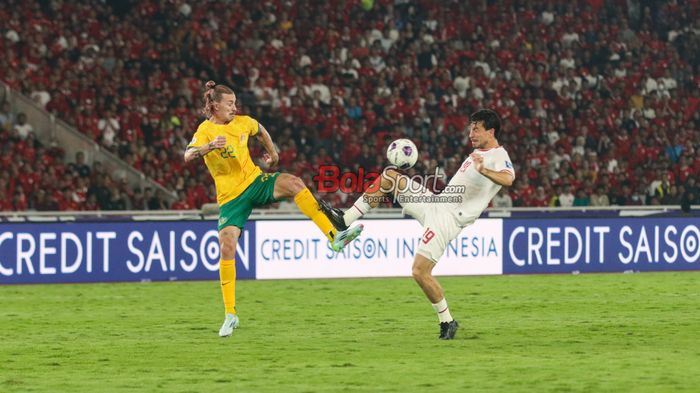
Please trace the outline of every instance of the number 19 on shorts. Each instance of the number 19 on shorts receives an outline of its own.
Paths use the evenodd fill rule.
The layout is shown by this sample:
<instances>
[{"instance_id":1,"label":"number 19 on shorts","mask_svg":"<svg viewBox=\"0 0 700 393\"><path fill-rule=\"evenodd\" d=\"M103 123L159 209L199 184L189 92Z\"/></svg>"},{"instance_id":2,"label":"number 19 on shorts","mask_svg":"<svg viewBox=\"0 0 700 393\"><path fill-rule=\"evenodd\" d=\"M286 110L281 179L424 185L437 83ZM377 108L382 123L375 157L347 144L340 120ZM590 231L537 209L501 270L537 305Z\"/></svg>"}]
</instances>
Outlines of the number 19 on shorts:
<instances>
[{"instance_id":1,"label":"number 19 on shorts","mask_svg":"<svg viewBox=\"0 0 700 393\"><path fill-rule=\"evenodd\" d=\"M435 235L434 230L433 232L430 228L426 227L426 230L423 235L422 242L425 244L429 243L434 237Z\"/></svg>"}]
</instances>

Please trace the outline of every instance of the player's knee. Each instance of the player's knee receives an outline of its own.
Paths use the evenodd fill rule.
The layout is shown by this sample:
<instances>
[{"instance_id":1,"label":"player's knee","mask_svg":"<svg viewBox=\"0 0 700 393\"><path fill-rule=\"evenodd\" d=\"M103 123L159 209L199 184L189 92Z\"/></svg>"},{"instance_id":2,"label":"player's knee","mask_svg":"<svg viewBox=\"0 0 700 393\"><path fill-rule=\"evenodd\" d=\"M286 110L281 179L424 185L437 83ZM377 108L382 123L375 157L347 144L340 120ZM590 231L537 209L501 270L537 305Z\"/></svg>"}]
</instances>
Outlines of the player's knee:
<instances>
[{"instance_id":1,"label":"player's knee","mask_svg":"<svg viewBox=\"0 0 700 393\"><path fill-rule=\"evenodd\" d=\"M412 270L412 275L414 279L414 280L419 281L421 274L420 269L413 267Z\"/></svg>"},{"instance_id":2,"label":"player's knee","mask_svg":"<svg viewBox=\"0 0 700 393\"><path fill-rule=\"evenodd\" d=\"M392 168L386 168L383 172L383 176L386 177L394 179L395 179L401 174L396 169Z\"/></svg>"},{"instance_id":3,"label":"player's knee","mask_svg":"<svg viewBox=\"0 0 700 393\"><path fill-rule=\"evenodd\" d=\"M416 281L421 282L428 280L432 277L432 270L435 265L433 261L424 255L419 253L416 257L412 266L412 275Z\"/></svg>"},{"instance_id":4,"label":"player's knee","mask_svg":"<svg viewBox=\"0 0 700 393\"><path fill-rule=\"evenodd\" d=\"M288 174L283 174L278 177L275 186L275 194L277 198L287 198L296 196L300 192L306 187L302 180L298 177L294 175Z\"/></svg>"},{"instance_id":5,"label":"player's knee","mask_svg":"<svg viewBox=\"0 0 700 393\"><path fill-rule=\"evenodd\" d=\"M293 194L295 195L304 190L306 187L302 179L296 176L292 175L292 177L290 180L290 188Z\"/></svg>"},{"instance_id":6,"label":"player's knee","mask_svg":"<svg viewBox=\"0 0 700 393\"><path fill-rule=\"evenodd\" d=\"M414 279L415 280L419 282L423 281L426 277L430 275L430 273L418 266L413 266L412 271L412 275Z\"/></svg>"},{"instance_id":7,"label":"player's knee","mask_svg":"<svg viewBox=\"0 0 700 393\"><path fill-rule=\"evenodd\" d=\"M237 238L231 239L227 238L220 240L220 247L222 259L226 259L227 260L235 258L235 251L237 240Z\"/></svg>"},{"instance_id":8,"label":"player's knee","mask_svg":"<svg viewBox=\"0 0 700 393\"><path fill-rule=\"evenodd\" d=\"M384 192L388 192L396 188L396 182L400 177L400 173L396 170L392 168L386 168L382 173L382 175L376 179L374 184L372 184L372 189L375 191L379 189L383 190Z\"/></svg>"}]
</instances>

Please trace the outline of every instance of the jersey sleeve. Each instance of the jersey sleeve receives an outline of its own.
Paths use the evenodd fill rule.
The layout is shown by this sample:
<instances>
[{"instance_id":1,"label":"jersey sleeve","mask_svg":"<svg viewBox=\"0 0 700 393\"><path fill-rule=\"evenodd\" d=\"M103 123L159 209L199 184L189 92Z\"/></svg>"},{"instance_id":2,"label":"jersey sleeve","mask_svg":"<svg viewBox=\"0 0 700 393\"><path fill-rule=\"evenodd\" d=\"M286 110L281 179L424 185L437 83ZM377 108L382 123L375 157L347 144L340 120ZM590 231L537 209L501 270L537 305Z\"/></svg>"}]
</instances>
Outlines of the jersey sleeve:
<instances>
[{"instance_id":1,"label":"jersey sleeve","mask_svg":"<svg viewBox=\"0 0 700 393\"><path fill-rule=\"evenodd\" d=\"M495 161L493 170L500 172L509 172L515 180L515 173L513 165L511 160L506 150L504 149L499 149L499 151L495 158Z\"/></svg>"},{"instance_id":2,"label":"jersey sleeve","mask_svg":"<svg viewBox=\"0 0 700 393\"><path fill-rule=\"evenodd\" d=\"M250 136L254 136L258 133L259 129L259 125L258 121L251 117L248 117L249 123L249 134Z\"/></svg>"},{"instance_id":3,"label":"jersey sleeve","mask_svg":"<svg viewBox=\"0 0 700 393\"><path fill-rule=\"evenodd\" d=\"M195 132L195 133L192 138L192 139L187 146L187 150L188 149L192 147L200 147L205 145L210 142L211 142L209 135L200 128Z\"/></svg>"}]
</instances>

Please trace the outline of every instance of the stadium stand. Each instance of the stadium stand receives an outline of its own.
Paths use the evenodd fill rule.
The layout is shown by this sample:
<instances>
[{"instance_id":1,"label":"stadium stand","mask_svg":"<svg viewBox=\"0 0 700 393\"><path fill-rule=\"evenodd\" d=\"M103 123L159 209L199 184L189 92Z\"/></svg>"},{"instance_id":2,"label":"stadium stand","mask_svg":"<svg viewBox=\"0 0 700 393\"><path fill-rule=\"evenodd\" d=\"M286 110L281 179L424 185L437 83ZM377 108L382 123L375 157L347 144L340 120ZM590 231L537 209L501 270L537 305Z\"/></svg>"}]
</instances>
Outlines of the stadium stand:
<instances>
[{"instance_id":1,"label":"stadium stand","mask_svg":"<svg viewBox=\"0 0 700 393\"><path fill-rule=\"evenodd\" d=\"M2 102L0 121L2 210L48 210L196 208L213 200L211 181L202 165L185 166L181 154L201 118L198 111L202 83L210 78L233 87L243 105L242 111L260 119L281 149L280 169L300 176L314 189L312 177L320 163L339 164L344 172L381 167L387 140L401 136L413 138L423 155L412 173L434 172L437 167L449 177L458 169L468 147L464 132L469 113L480 107L494 107L505 120L500 142L510 150L519 178L509 194L513 206L551 206L691 204L699 200L700 152L700 8L699 1L582 1L536 3L511 1L375 1L372 9L366 11L355 1L265 1L239 6L227 2L145 1L11 1L1 9L0 78L143 173L180 196L171 207L157 191L133 189L115 182L99 168L63 156L61 147L32 137L31 122ZM358 195L322 194L336 203L349 203Z\"/></svg>"}]
</instances>

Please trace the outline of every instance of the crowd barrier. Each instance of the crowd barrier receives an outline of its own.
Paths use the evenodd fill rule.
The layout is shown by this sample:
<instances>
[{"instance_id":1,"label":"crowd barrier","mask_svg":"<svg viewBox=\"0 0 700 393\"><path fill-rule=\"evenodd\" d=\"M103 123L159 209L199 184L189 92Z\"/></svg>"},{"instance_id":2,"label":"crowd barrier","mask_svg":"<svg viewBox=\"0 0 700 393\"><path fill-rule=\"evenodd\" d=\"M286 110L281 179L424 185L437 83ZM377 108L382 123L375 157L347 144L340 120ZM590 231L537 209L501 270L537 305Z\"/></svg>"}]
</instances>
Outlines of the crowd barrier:
<instances>
[{"instance_id":1,"label":"crowd barrier","mask_svg":"<svg viewBox=\"0 0 700 393\"><path fill-rule=\"evenodd\" d=\"M700 221L697 216L682 217L617 217L602 218L483 218L464 230L448 247L434 271L436 275L477 275L688 270L700 270ZM0 222L0 284L196 280L218 279L219 248L215 221L184 216L182 220L173 221L93 220L61 222ZM334 253L312 221L296 219L250 220L240 238L236 259L238 279L276 279L410 276L413 256L420 243L423 231L417 221L405 218L364 219L365 232L341 253Z\"/></svg>"}]
</instances>

